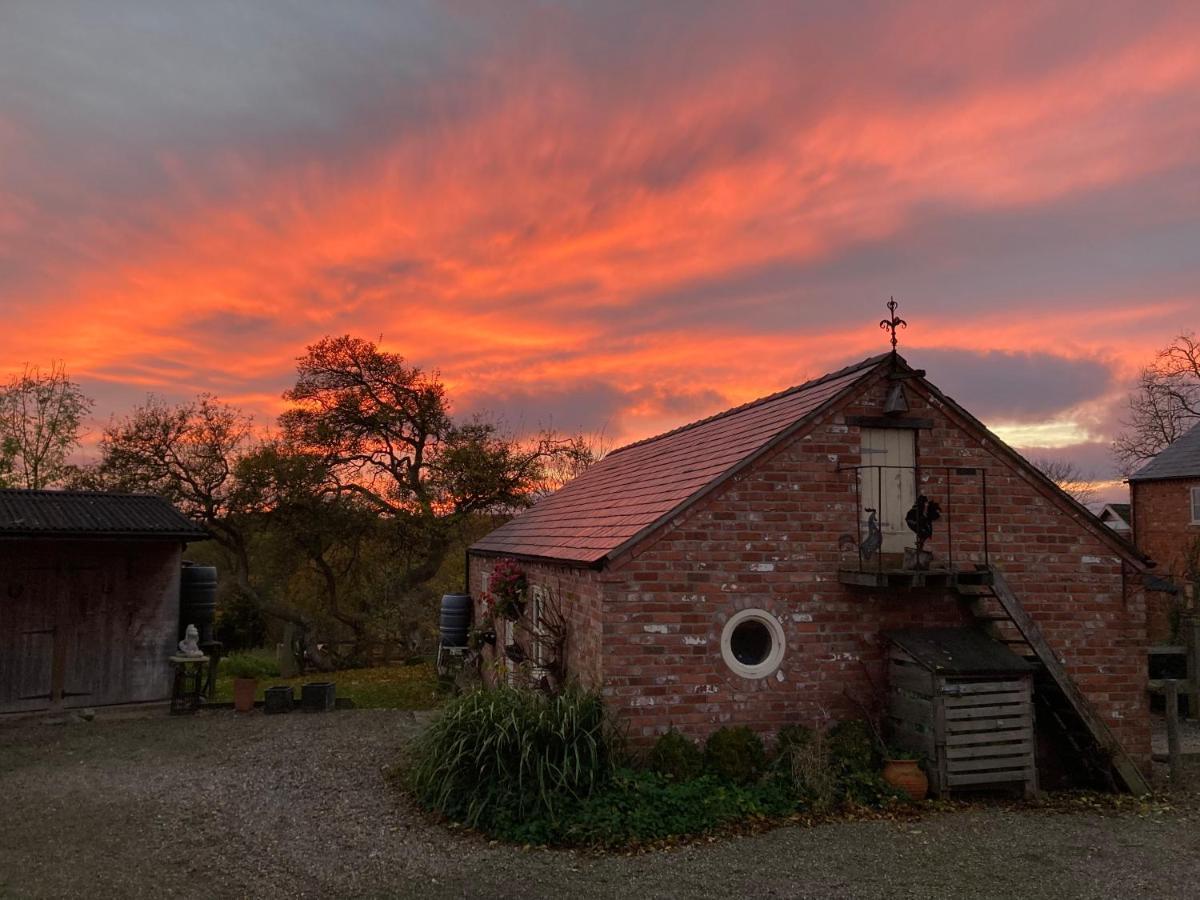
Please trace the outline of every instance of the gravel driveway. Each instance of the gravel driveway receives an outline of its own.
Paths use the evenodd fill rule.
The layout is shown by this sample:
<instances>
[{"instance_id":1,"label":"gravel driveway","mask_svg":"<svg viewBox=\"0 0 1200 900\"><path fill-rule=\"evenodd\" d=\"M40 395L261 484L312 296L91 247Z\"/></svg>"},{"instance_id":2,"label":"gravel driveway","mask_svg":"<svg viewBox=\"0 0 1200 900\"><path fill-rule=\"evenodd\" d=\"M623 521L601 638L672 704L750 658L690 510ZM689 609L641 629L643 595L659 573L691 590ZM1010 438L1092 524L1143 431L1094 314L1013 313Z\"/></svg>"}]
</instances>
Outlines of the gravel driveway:
<instances>
[{"instance_id":1,"label":"gravel driveway","mask_svg":"<svg viewBox=\"0 0 1200 900\"><path fill-rule=\"evenodd\" d=\"M620 897L852 897L1193 898L1200 892L1200 808L1190 802L1165 811L1119 813L1015 811L996 808L937 813L911 822L864 822L797 828L629 857L511 848L452 833L409 811L381 777L400 743L418 728L424 714L359 709L322 715L248 716L216 711L189 719L145 718L63 726L0 725L0 895L123 897Z\"/></svg>"}]
</instances>

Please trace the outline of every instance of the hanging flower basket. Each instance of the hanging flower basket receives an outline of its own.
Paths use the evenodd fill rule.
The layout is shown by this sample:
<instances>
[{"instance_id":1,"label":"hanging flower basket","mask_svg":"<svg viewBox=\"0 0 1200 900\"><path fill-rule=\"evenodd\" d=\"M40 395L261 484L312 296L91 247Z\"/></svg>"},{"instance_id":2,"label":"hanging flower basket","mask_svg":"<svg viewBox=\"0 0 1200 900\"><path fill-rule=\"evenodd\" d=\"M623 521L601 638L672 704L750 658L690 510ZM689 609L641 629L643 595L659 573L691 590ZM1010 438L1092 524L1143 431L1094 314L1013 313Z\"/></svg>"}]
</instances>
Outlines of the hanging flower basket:
<instances>
[{"instance_id":1,"label":"hanging flower basket","mask_svg":"<svg viewBox=\"0 0 1200 900\"><path fill-rule=\"evenodd\" d=\"M489 592L494 599L493 607L495 614L510 621L517 621L524 615L526 603L527 581L525 573L515 559L505 558L498 561L493 569L489 584Z\"/></svg>"}]
</instances>

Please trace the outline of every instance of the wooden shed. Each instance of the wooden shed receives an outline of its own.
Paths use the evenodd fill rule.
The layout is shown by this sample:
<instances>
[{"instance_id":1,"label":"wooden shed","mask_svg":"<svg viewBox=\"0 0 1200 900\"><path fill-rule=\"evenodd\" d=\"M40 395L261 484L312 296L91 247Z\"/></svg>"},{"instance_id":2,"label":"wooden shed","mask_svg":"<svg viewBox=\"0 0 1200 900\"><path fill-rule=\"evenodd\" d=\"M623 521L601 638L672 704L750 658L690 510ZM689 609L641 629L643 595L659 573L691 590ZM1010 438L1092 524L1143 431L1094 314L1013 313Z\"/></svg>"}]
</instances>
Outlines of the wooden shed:
<instances>
[{"instance_id":1,"label":"wooden shed","mask_svg":"<svg viewBox=\"0 0 1200 900\"><path fill-rule=\"evenodd\" d=\"M187 542L205 539L208 533L157 496L87 492L0 490L0 713L161 701L170 696L172 671L168 659L179 638L181 552Z\"/></svg>"},{"instance_id":2,"label":"wooden shed","mask_svg":"<svg viewBox=\"0 0 1200 900\"><path fill-rule=\"evenodd\" d=\"M990 788L1020 788L1027 796L1037 792L1037 777L1032 689L1036 666L973 627L896 630L885 634L889 642L887 724L893 745L922 754L932 790L940 796L954 790Z\"/></svg>"}]
</instances>

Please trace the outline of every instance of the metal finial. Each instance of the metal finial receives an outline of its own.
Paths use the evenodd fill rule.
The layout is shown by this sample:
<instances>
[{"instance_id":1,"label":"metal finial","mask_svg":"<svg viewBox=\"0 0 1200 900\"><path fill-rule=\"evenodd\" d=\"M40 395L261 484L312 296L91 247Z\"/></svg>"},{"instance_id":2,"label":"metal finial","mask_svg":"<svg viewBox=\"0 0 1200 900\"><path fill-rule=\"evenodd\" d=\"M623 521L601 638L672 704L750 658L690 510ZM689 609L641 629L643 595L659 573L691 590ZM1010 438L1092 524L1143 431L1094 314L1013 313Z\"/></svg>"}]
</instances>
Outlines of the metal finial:
<instances>
[{"instance_id":1,"label":"metal finial","mask_svg":"<svg viewBox=\"0 0 1200 900\"><path fill-rule=\"evenodd\" d=\"M881 329L890 331L890 336L893 354L896 352L897 342L896 333L898 328L907 328L907 322L895 314L898 304L893 298L889 298L889 302L886 304L891 316L889 319L881 320L879 324Z\"/></svg>"}]
</instances>

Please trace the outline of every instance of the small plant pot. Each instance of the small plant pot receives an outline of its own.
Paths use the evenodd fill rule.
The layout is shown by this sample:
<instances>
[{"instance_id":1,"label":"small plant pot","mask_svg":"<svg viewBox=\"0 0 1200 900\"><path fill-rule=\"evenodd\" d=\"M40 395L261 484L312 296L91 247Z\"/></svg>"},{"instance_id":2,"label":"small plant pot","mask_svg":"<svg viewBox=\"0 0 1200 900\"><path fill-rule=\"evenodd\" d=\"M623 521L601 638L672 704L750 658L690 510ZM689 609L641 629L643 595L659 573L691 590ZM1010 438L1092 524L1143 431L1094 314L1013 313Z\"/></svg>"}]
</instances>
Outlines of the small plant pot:
<instances>
[{"instance_id":1,"label":"small plant pot","mask_svg":"<svg viewBox=\"0 0 1200 900\"><path fill-rule=\"evenodd\" d=\"M326 712L334 709L336 705L335 686L334 682L312 682L303 684L301 694L301 709L306 712Z\"/></svg>"},{"instance_id":2,"label":"small plant pot","mask_svg":"<svg viewBox=\"0 0 1200 900\"><path fill-rule=\"evenodd\" d=\"M929 784L927 775L921 769L917 760L903 760L889 759L884 761L882 776L886 783L904 792L912 801L920 801L925 799L928 793Z\"/></svg>"},{"instance_id":3,"label":"small plant pot","mask_svg":"<svg viewBox=\"0 0 1200 900\"><path fill-rule=\"evenodd\" d=\"M235 710L239 712L248 712L253 711L258 680L253 678L235 678L233 682L233 697Z\"/></svg>"},{"instance_id":4,"label":"small plant pot","mask_svg":"<svg viewBox=\"0 0 1200 900\"><path fill-rule=\"evenodd\" d=\"M293 710L294 694L292 686L274 686L266 689L264 693L264 713L271 714L289 713Z\"/></svg>"}]
</instances>

